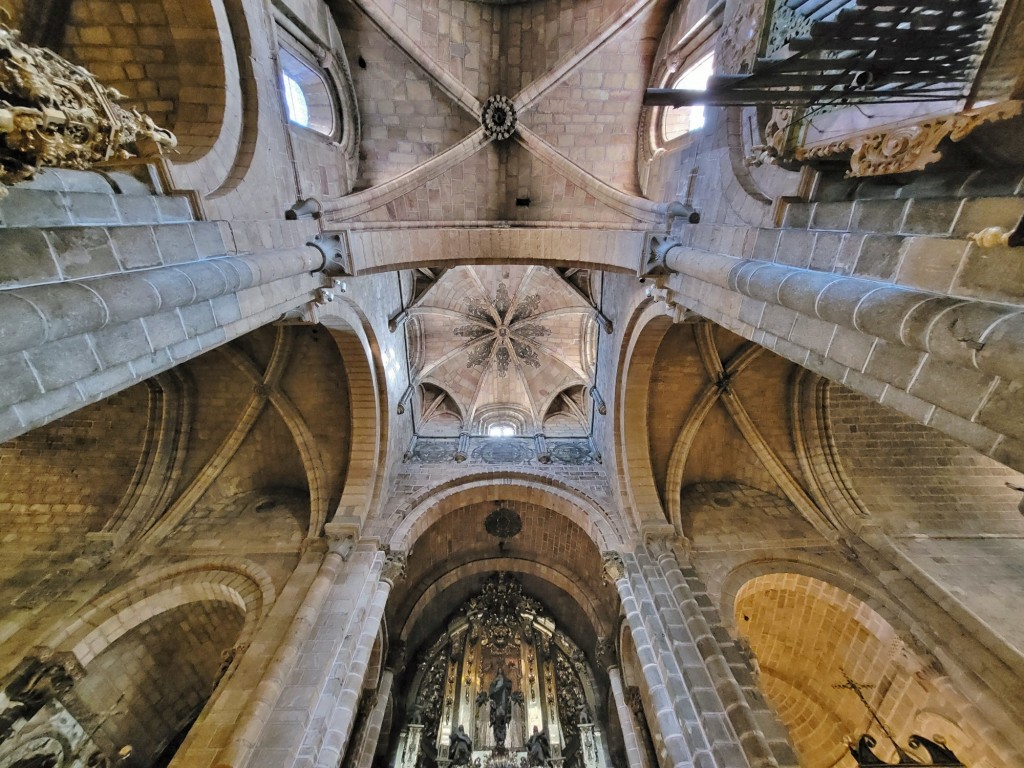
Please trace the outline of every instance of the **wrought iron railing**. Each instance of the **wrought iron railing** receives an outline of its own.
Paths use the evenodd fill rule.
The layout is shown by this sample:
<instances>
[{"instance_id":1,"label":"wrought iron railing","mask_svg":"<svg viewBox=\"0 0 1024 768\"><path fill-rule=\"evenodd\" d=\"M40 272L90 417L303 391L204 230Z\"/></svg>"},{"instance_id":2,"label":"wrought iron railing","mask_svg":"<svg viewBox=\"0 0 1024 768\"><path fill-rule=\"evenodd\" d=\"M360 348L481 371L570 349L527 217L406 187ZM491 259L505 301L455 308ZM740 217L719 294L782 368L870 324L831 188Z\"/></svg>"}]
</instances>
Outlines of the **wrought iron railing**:
<instances>
[{"instance_id":1,"label":"wrought iron railing","mask_svg":"<svg viewBox=\"0 0 1024 768\"><path fill-rule=\"evenodd\" d=\"M755 60L749 73L716 75L710 79L707 90L647 89L644 102L646 106L735 105L770 104L774 106L955 101L966 97L978 70L986 42L1002 7L1002 0L911 0L907 3L885 0L781 0L772 17L763 54Z\"/></svg>"}]
</instances>

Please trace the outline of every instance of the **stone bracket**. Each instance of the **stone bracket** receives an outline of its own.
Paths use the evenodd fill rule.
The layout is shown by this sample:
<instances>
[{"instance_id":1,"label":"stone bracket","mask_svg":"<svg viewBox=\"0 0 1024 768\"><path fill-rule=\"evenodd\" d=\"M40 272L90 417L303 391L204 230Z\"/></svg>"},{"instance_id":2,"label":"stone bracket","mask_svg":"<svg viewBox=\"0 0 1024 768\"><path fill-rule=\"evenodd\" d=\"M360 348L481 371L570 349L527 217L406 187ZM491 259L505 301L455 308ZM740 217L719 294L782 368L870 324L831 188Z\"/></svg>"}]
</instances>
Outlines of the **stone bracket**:
<instances>
[{"instance_id":1,"label":"stone bracket","mask_svg":"<svg viewBox=\"0 0 1024 768\"><path fill-rule=\"evenodd\" d=\"M323 263L319 271L330 277L350 277L354 275L351 263L351 252L347 232L343 230L331 232L323 232L315 236L305 244L317 249L323 257Z\"/></svg>"}]
</instances>

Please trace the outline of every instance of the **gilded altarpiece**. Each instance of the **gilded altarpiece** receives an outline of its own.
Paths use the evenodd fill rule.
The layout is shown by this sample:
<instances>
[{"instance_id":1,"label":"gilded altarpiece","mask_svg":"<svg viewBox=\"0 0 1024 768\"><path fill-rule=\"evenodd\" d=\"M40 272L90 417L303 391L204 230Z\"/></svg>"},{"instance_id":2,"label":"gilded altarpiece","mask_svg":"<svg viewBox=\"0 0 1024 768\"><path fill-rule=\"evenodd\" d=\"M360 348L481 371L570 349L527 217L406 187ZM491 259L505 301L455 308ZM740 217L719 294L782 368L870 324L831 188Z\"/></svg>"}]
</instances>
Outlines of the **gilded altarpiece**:
<instances>
[{"instance_id":1,"label":"gilded altarpiece","mask_svg":"<svg viewBox=\"0 0 1024 768\"><path fill-rule=\"evenodd\" d=\"M460 607L442 635L422 654L407 701L407 724L402 728L395 761L396 768L451 767L462 765L520 768L536 764L558 768L605 768L610 765L603 726L595 722L596 682L584 655L537 601L526 595L518 581L510 574L498 573L488 579L482 591ZM502 698L509 704L504 712Z\"/></svg>"}]
</instances>

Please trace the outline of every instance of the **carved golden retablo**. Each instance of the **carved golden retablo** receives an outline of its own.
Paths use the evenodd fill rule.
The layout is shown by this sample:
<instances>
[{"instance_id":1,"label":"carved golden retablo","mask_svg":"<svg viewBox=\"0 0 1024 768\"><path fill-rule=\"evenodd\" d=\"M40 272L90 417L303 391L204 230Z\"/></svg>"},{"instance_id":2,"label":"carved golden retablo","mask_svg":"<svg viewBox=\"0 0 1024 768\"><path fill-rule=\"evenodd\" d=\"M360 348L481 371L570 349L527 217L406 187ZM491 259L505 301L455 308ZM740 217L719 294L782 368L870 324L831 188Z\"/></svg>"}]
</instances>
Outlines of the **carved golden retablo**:
<instances>
[{"instance_id":1,"label":"carved golden retablo","mask_svg":"<svg viewBox=\"0 0 1024 768\"><path fill-rule=\"evenodd\" d=\"M85 69L69 62L48 49L27 45L20 40L18 32L0 25L0 197L7 195L7 186L30 178L42 167L82 169L129 158L159 155L161 148L173 148L177 141L172 133L155 125L148 116L123 108L114 102L124 97L115 90L102 85Z\"/></svg>"}]
</instances>

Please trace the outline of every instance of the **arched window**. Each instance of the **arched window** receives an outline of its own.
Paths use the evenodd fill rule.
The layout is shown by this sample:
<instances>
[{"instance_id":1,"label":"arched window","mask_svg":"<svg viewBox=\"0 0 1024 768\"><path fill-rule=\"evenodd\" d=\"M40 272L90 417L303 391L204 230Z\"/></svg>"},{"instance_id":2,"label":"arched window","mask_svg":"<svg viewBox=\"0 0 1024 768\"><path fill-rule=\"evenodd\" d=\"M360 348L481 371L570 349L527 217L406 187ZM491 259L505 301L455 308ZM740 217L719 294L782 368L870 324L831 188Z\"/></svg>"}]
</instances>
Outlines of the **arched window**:
<instances>
[{"instance_id":1,"label":"arched window","mask_svg":"<svg viewBox=\"0 0 1024 768\"><path fill-rule=\"evenodd\" d=\"M672 141L702 128L705 120L705 108L701 104L689 107L665 108L662 114L662 137L664 142ZM672 84L672 88L691 90L705 90L709 79L714 70L714 54L710 53L684 69L681 75Z\"/></svg>"},{"instance_id":2,"label":"arched window","mask_svg":"<svg viewBox=\"0 0 1024 768\"><path fill-rule=\"evenodd\" d=\"M328 137L334 137L337 132L336 110L329 85L324 75L319 72L302 58L283 46L280 50L281 86L288 119L292 124L307 128Z\"/></svg>"},{"instance_id":3,"label":"arched window","mask_svg":"<svg viewBox=\"0 0 1024 768\"><path fill-rule=\"evenodd\" d=\"M490 425L487 429L488 436L493 437L507 437L516 435L516 430L515 426L509 423L496 423Z\"/></svg>"}]
</instances>

